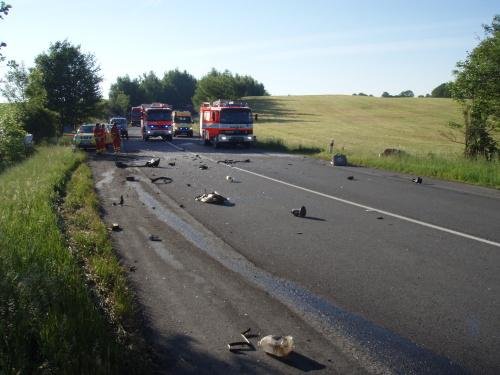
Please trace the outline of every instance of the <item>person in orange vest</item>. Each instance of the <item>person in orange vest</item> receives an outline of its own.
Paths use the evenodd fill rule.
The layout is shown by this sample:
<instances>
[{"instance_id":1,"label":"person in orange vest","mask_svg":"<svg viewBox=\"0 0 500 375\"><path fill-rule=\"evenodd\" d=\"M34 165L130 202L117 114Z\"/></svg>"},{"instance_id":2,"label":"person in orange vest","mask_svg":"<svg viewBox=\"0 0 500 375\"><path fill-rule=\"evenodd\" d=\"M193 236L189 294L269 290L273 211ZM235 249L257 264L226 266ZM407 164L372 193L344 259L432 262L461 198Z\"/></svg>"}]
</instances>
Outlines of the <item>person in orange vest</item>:
<instances>
[{"instance_id":1,"label":"person in orange vest","mask_svg":"<svg viewBox=\"0 0 500 375\"><path fill-rule=\"evenodd\" d=\"M96 146L96 153L99 154L101 153L100 146L100 125L101 124L97 123L94 128L93 135L94 133L94 138Z\"/></svg>"},{"instance_id":2,"label":"person in orange vest","mask_svg":"<svg viewBox=\"0 0 500 375\"><path fill-rule=\"evenodd\" d=\"M121 144L120 131L117 126L114 122L111 129L111 133L114 150L115 154L121 151Z\"/></svg>"},{"instance_id":3,"label":"person in orange vest","mask_svg":"<svg viewBox=\"0 0 500 375\"><path fill-rule=\"evenodd\" d=\"M105 152L105 131L104 124L96 124L96 128L95 132L97 153L100 154L104 152Z\"/></svg>"}]
</instances>

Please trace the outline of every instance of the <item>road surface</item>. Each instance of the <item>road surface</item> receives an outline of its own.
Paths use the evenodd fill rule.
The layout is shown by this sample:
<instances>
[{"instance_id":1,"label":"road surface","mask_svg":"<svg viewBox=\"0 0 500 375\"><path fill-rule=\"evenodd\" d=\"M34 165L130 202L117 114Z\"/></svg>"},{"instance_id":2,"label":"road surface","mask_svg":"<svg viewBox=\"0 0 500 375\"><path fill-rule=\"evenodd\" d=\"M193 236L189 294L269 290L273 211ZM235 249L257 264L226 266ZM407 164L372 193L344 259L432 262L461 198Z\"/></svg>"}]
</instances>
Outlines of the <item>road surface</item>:
<instances>
[{"instance_id":1,"label":"road surface","mask_svg":"<svg viewBox=\"0 0 500 375\"><path fill-rule=\"evenodd\" d=\"M113 241L125 265L131 269L130 278L147 315L149 338L158 350L160 372L191 373L210 373L238 371L245 373L299 373L309 371L324 373L500 373L500 191L424 178L422 184L413 183L410 176L355 167L333 167L327 162L304 157L237 148L215 149L202 145L197 139L177 138L170 142L140 140L137 129L130 129L131 139L124 142L124 151L119 160L128 164L129 168L116 168L113 155L90 158L107 223L118 222L125 230L113 234ZM250 327L257 334L289 334L295 337L296 353L286 360L277 360L257 350L234 354L227 350L226 343L242 340L238 333ZM219 206L195 201L196 195L216 191L229 199L227 205ZM160 168L137 167L153 157L161 157ZM303 206L307 208L306 218L293 217L289 210ZM171 178L171 183L153 182L149 179L163 176ZM124 194L125 206L112 205ZM150 234L158 236L162 241L149 241ZM137 181L126 181L126 176L134 176Z\"/></svg>"}]
</instances>

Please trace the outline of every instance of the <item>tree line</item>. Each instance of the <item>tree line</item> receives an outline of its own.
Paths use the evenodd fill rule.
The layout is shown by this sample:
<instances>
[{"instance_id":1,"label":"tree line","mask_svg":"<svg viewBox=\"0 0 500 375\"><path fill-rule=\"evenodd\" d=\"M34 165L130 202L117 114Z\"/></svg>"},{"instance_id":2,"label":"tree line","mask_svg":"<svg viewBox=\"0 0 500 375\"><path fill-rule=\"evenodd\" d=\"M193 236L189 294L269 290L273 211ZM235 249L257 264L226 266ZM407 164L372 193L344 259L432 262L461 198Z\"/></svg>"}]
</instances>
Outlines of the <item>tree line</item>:
<instances>
[{"instance_id":1,"label":"tree line","mask_svg":"<svg viewBox=\"0 0 500 375\"><path fill-rule=\"evenodd\" d=\"M213 68L206 76L198 80L186 71L174 70L166 71L161 79L154 72L144 73L140 77L132 79L128 76L119 77L110 87L108 107L110 112L119 115L127 115L130 107L139 105L143 103L160 102L168 103L179 109L191 109L196 108L204 101L209 101L220 98L229 98L236 99L247 96L258 96L269 95L263 85L250 76L234 74L227 70L220 72Z\"/></svg>"}]
</instances>

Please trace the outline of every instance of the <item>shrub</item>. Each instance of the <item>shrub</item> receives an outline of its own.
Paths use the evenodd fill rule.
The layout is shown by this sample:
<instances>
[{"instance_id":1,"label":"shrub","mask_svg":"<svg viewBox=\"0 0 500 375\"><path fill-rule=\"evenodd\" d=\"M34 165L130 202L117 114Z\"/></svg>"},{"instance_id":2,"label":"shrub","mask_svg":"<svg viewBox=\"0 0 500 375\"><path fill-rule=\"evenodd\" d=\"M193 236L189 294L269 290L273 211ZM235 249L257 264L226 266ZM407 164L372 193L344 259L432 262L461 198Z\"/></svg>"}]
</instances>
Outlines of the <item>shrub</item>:
<instances>
[{"instance_id":1,"label":"shrub","mask_svg":"<svg viewBox=\"0 0 500 375\"><path fill-rule=\"evenodd\" d=\"M24 140L26 133L21 126L14 110L9 109L0 113L0 167L11 164L17 160L23 158L25 153Z\"/></svg>"},{"instance_id":2,"label":"shrub","mask_svg":"<svg viewBox=\"0 0 500 375\"><path fill-rule=\"evenodd\" d=\"M43 139L48 139L56 137L60 122L58 114L46 108L39 105L34 105L20 104L17 109L19 121L24 130L32 134L36 142L38 142Z\"/></svg>"}]
</instances>

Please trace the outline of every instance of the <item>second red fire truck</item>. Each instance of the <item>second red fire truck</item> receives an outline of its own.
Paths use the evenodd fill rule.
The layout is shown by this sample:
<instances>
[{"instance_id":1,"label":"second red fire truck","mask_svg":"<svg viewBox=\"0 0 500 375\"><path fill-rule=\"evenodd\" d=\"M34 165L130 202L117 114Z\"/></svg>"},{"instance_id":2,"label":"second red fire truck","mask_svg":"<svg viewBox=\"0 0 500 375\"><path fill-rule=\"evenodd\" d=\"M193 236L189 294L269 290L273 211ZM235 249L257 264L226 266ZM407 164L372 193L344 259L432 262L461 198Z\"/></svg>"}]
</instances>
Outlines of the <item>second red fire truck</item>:
<instances>
[{"instance_id":1,"label":"second red fire truck","mask_svg":"<svg viewBox=\"0 0 500 375\"><path fill-rule=\"evenodd\" d=\"M253 135L253 118L251 110L245 102L238 100L230 100L220 99L211 103L207 102L202 103L200 110L200 135L206 145L211 144L216 148L223 144L242 144L248 147L254 144L255 138Z\"/></svg>"},{"instance_id":2,"label":"second red fire truck","mask_svg":"<svg viewBox=\"0 0 500 375\"><path fill-rule=\"evenodd\" d=\"M160 137L165 141L172 141L173 134L172 125L172 108L170 105L162 103L154 103L150 104L141 104L141 132L143 140L147 141L152 137Z\"/></svg>"}]
</instances>

